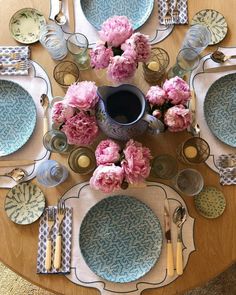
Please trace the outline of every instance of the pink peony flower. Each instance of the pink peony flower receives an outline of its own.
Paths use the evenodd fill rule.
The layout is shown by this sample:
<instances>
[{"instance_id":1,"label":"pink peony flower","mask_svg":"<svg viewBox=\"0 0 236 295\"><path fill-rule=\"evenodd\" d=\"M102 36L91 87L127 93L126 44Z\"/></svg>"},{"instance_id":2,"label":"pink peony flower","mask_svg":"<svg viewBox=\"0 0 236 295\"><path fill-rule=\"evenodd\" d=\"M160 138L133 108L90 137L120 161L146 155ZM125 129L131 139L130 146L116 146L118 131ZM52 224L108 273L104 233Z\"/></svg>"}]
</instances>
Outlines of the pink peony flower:
<instances>
[{"instance_id":1,"label":"pink peony flower","mask_svg":"<svg viewBox=\"0 0 236 295\"><path fill-rule=\"evenodd\" d=\"M92 177L90 179L90 184L92 188L103 191L104 193L108 193L112 192L117 189L119 189L123 181L124 175L123 169L121 167L113 165L107 165L109 166L102 165L98 166L94 172Z\"/></svg>"},{"instance_id":2,"label":"pink peony flower","mask_svg":"<svg viewBox=\"0 0 236 295\"><path fill-rule=\"evenodd\" d=\"M77 108L81 110L85 110L85 111L95 107L96 103L98 102L97 87L94 82L90 81L84 81L76 84L75 83L69 86L69 87L66 93L65 98L70 106Z\"/></svg>"},{"instance_id":3,"label":"pink peony flower","mask_svg":"<svg viewBox=\"0 0 236 295\"><path fill-rule=\"evenodd\" d=\"M95 153L96 161L98 165L105 164L114 163L118 161L120 157L119 150L120 152L120 146L112 140L107 139L100 142L95 151Z\"/></svg>"},{"instance_id":4,"label":"pink peony flower","mask_svg":"<svg viewBox=\"0 0 236 295\"><path fill-rule=\"evenodd\" d=\"M66 101L58 101L53 104L52 111L52 118L53 122L59 125L60 125L66 122L66 120L70 118L74 115L75 111L71 106L67 105Z\"/></svg>"},{"instance_id":5,"label":"pink peony flower","mask_svg":"<svg viewBox=\"0 0 236 295\"><path fill-rule=\"evenodd\" d=\"M167 126L168 126L168 130L172 132L176 132L185 130L190 124L191 122L191 115L189 109L187 109L182 105L177 105L172 107L167 110L164 116L164 121Z\"/></svg>"},{"instance_id":6,"label":"pink peony flower","mask_svg":"<svg viewBox=\"0 0 236 295\"><path fill-rule=\"evenodd\" d=\"M166 93L161 87L157 86L151 86L146 95L146 99L150 104L160 106L164 104L166 100L167 96Z\"/></svg>"},{"instance_id":7,"label":"pink peony flower","mask_svg":"<svg viewBox=\"0 0 236 295\"><path fill-rule=\"evenodd\" d=\"M149 176L150 170L150 159L152 158L150 150L146 147L143 147L141 143L138 142L131 139L127 143L125 148L123 152L124 153L125 159L121 161L121 166L124 170L125 178L126 181L130 183L135 183L143 181L143 180Z\"/></svg>"},{"instance_id":8,"label":"pink peony flower","mask_svg":"<svg viewBox=\"0 0 236 295\"><path fill-rule=\"evenodd\" d=\"M96 45L96 47L90 51L91 63L92 68L101 69L108 67L109 61L110 63L110 58L113 57L113 53L112 48L108 48L102 44L98 44L100 45Z\"/></svg>"},{"instance_id":9,"label":"pink peony flower","mask_svg":"<svg viewBox=\"0 0 236 295\"><path fill-rule=\"evenodd\" d=\"M117 47L120 45L127 39L132 35L133 31L132 26L127 17L125 16L114 16L109 18L102 24L101 29L99 32L100 37L103 41L108 43L108 45L112 46Z\"/></svg>"},{"instance_id":10,"label":"pink peony flower","mask_svg":"<svg viewBox=\"0 0 236 295\"><path fill-rule=\"evenodd\" d=\"M117 82L121 82L127 79L132 77L134 75L136 68L136 63L134 63L133 59L127 58L123 56L116 56L112 58L111 62L108 67L108 75L110 79Z\"/></svg>"},{"instance_id":11,"label":"pink peony flower","mask_svg":"<svg viewBox=\"0 0 236 295\"><path fill-rule=\"evenodd\" d=\"M168 97L168 99L172 104L177 105L179 104L186 105L186 104L190 99L191 95L190 90L188 85L184 80L177 76L176 77L169 79L171 80L166 80L163 85L163 89L164 89Z\"/></svg>"},{"instance_id":12,"label":"pink peony flower","mask_svg":"<svg viewBox=\"0 0 236 295\"><path fill-rule=\"evenodd\" d=\"M90 145L97 136L99 131L96 121L95 116L91 116L89 115L84 112L79 112L79 113L72 117L68 119L65 123L62 128L62 131L66 134L68 141L69 144L82 145Z\"/></svg>"}]
</instances>

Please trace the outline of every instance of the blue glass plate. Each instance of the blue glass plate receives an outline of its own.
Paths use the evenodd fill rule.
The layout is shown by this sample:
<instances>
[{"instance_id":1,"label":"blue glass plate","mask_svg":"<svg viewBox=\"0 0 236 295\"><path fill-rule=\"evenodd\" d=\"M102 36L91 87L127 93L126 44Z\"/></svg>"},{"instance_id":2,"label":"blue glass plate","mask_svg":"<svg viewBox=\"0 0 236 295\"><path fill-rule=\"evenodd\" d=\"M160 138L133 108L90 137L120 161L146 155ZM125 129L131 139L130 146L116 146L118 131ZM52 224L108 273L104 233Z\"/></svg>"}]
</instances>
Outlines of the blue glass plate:
<instances>
[{"instance_id":1,"label":"blue glass plate","mask_svg":"<svg viewBox=\"0 0 236 295\"><path fill-rule=\"evenodd\" d=\"M110 17L116 15L123 15L127 16L133 25L133 29L137 29L144 24L149 17L153 9L154 4L154 0L142 0L144 1L136 0L131 1L123 0L114 0L110 1L104 0L81 0L81 6L85 16L88 20L98 31L101 27L102 23Z\"/></svg>"},{"instance_id":2,"label":"blue glass plate","mask_svg":"<svg viewBox=\"0 0 236 295\"><path fill-rule=\"evenodd\" d=\"M0 133L0 156L8 155L16 151L24 145L28 140L32 134L36 124L36 107L32 98L28 92L23 88L19 85L11 81L4 80L0 80L0 120L1 124Z\"/></svg>"},{"instance_id":3,"label":"blue glass plate","mask_svg":"<svg viewBox=\"0 0 236 295\"><path fill-rule=\"evenodd\" d=\"M145 204L133 197L118 195L106 198L99 202L89 210L82 222L80 230L79 241L81 252L87 264L94 273L103 278L109 281L123 283L134 281L145 275L154 265L157 261L160 255L163 241L161 225L157 217L151 209Z\"/></svg>"},{"instance_id":4,"label":"blue glass plate","mask_svg":"<svg viewBox=\"0 0 236 295\"><path fill-rule=\"evenodd\" d=\"M210 129L215 136L223 142L233 147L236 147L236 73L221 77L212 84L207 93L205 98L204 105L204 113L206 121Z\"/></svg>"}]
</instances>

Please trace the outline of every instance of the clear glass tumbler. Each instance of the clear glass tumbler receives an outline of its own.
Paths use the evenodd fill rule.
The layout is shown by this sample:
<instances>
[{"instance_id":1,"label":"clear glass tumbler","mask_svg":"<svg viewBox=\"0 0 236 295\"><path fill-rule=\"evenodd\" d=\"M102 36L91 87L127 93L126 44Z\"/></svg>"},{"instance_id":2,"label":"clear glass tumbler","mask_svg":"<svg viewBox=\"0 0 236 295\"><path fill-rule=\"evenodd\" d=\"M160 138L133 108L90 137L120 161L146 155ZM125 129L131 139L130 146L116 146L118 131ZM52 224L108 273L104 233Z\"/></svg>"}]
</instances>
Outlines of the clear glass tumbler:
<instances>
[{"instance_id":1,"label":"clear glass tumbler","mask_svg":"<svg viewBox=\"0 0 236 295\"><path fill-rule=\"evenodd\" d=\"M53 129L49 131L44 135L43 140L44 147L48 150L52 152L61 153L68 153L70 149L70 147L67 141L67 138L64 132L57 130Z\"/></svg>"},{"instance_id":2,"label":"clear glass tumbler","mask_svg":"<svg viewBox=\"0 0 236 295\"><path fill-rule=\"evenodd\" d=\"M170 179L174 177L177 173L178 171L178 167L177 160L173 157L172 156L167 154L163 154L156 157L152 160L152 171L151 171L154 177L157 177L163 179Z\"/></svg>"},{"instance_id":3,"label":"clear glass tumbler","mask_svg":"<svg viewBox=\"0 0 236 295\"><path fill-rule=\"evenodd\" d=\"M66 44L66 40L65 40L63 31L60 27L54 24L49 24L51 25L46 25L41 28L40 33L39 40L42 45L47 49L51 56L54 60L61 60L66 57L66 56L68 52Z\"/></svg>"}]
</instances>

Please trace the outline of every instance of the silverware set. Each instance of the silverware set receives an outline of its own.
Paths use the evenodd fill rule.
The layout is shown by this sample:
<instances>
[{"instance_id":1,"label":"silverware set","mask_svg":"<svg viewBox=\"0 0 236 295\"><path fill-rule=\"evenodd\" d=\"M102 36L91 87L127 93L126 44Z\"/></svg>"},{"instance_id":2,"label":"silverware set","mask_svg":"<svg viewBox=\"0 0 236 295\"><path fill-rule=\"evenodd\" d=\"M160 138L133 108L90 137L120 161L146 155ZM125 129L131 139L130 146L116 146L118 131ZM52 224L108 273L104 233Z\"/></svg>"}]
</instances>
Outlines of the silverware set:
<instances>
[{"instance_id":1,"label":"silverware set","mask_svg":"<svg viewBox=\"0 0 236 295\"><path fill-rule=\"evenodd\" d=\"M21 60L23 61L19 61L10 63L1 63L0 61L0 70L2 70L8 68L12 68L16 70L26 70L30 68L31 66L31 62L28 60Z\"/></svg>"},{"instance_id":2,"label":"silverware set","mask_svg":"<svg viewBox=\"0 0 236 295\"><path fill-rule=\"evenodd\" d=\"M175 0L173 1L175 2L171 2L171 0L165 0L166 10L166 12L163 19L165 25L169 25L175 23L177 23L179 19L178 1L179 0ZM171 3L173 3L173 8L170 7L172 7Z\"/></svg>"}]
</instances>

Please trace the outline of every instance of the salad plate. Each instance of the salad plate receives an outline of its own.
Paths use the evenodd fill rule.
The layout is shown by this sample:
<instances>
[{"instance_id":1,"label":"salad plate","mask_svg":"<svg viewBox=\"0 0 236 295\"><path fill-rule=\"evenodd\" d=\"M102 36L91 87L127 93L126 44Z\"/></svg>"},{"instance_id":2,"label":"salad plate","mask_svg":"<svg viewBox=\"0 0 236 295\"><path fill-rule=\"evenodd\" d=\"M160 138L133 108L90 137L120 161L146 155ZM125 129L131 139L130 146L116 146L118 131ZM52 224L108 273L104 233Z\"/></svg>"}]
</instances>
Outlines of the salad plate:
<instances>
[{"instance_id":1,"label":"salad plate","mask_svg":"<svg viewBox=\"0 0 236 295\"><path fill-rule=\"evenodd\" d=\"M150 15L153 9L154 5L154 0L146 0L142 1L136 0L130 1L129 3L125 0L115 0L111 1L97 0L81 0L81 7L84 14L87 19L97 30L101 29L101 24L105 21L110 17L117 15L127 16L131 22L134 30L135 30L142 26L146 22Z\"/></svg>"},{"instance_id":2,"label":"salad plate","mask_svg":"<svg viewBox=\"0 0 236 295\"><path fill-rule=\"evenodd\" d=\"M121 195L116 195L105 198L92 207L87 213L81 224L79 238L80 249L85 261L91 270L100 277L112 282L127 283L138 279L150 271L157 261L160 255L163 241L161 226L159 220L152 210L144 203L134 197Z\"/></svg>"}]
</instances>

